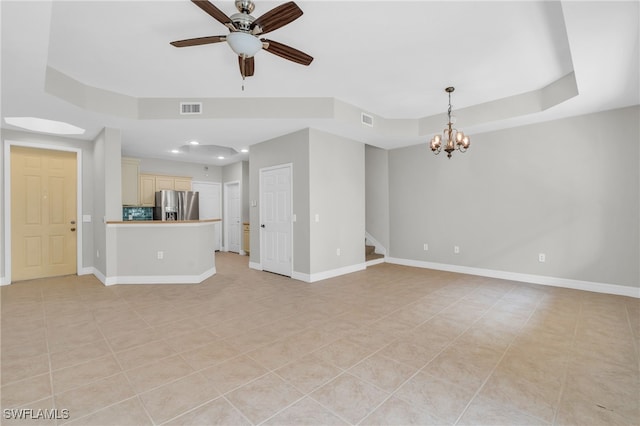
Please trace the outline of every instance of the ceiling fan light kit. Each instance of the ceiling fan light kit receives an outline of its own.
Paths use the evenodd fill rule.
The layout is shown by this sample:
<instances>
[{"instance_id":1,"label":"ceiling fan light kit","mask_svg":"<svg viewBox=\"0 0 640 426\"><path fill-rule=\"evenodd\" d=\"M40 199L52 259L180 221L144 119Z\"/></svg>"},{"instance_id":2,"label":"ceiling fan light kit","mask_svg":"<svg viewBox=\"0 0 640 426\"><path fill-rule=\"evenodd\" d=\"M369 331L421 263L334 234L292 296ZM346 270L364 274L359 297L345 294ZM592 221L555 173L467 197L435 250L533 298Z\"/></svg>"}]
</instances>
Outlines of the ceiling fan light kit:
<instances>
[{"instance_id":1,"label":"ceiling fan light kit","mask_svg":"<svg viewBox=\"0 0 640 426\"><path fill-rule=\"evenodd\" d=\"M461 131L452 127L455 122L455 116L452 115L451 94L455 89L454 87L447 87L444 91L448 93L449 98L448 113L448 121L447 126L443 131L442 137L440 134L436 134L431 140L429 146L436 156L441 152L443 141L445 146L444 150L447 154L448 159L452 157L452 152L456 149L462 153L466 152L470 145L470 138Z\"/></svg>"},{"instance_id":2,"label":"ceiling fan light kit","mask_svg":"<svg viewBox=\"0 0 640 426\"><path fill-rule=\"evenodd\" d=\"M229 29L229 34L225 35L199 37L171 42L174 47L185 47L222 42L227 42L230 47L238 56L239 67L242 78L254 75L254 57L259 51L263 50L286 59L306 66L312 62L313 58L305 53L286 45L271 40L261 39L258 36L275 30L294 21L304 13L293 1L278 6L257 18L251 15L255 7L253 0L236 0L235 3L238 13L228 16L207 0L191 0L194 4Z\"/></svg>"},{"instance_id":3,"label":"ceiling fan light kit","mask_svg":"<svg viewBox=\"0 0 640 426\"><path fill-rule=\"evenodd\" d=\"M245 58L252 58L263 46L263 42L256 37L248 33L242 32L232 32L227 37L226 41L234 52L238 55Z\"/></svg>"}]
</instances>

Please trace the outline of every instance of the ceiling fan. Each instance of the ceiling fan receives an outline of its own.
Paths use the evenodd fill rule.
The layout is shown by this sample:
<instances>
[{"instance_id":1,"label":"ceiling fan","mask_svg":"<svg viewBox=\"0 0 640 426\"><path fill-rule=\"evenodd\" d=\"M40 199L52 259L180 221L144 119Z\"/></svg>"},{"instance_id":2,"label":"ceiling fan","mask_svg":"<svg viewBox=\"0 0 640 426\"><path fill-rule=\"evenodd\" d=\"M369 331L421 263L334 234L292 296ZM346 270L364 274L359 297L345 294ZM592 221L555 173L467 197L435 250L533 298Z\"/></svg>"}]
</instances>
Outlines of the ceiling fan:
<instances>
[{"instance_id":1,"label":"ceiling fan","mask_svg":"<svg viewBox=\"0 0 640 426\"><path fill-rule=\"evenodd\" d=\"M184 47L223 42L227 42L231 48L238 56L240 71L243 79L254 75L254 55L261 49L291 61L307 66L313 61L312 57L303 52L281 43L264 38L260 38L257 36L268 33L292 22L303 14L302 10L292 1L276 7L258 18L254 18L251 14L255 6L253 0L236 0L235 5L239 12L228 16L207 0L191 0L201 9L228 28L230 32L228 35L221 35L201 37L175 41L169 43L176 47Z\"/></svg>"}]
</instances>

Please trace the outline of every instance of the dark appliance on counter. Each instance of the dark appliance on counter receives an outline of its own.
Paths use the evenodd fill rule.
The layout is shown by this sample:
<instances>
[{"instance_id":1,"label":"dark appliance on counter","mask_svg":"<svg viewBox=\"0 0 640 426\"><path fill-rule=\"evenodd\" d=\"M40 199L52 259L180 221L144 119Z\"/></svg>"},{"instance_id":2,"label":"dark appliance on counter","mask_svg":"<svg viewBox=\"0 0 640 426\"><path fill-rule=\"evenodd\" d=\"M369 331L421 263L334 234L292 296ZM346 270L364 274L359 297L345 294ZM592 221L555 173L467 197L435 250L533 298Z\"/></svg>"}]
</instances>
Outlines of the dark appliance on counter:
<instances>
[{"instance_id":1,"label":"dark appliance on counter","mask_svg":"<svg viewBox=\"0 0 640 426\"><path fill-rule=\"evenodd\" d=\"M185 220L199 220L199 193L196 191L184 191L162 190L156 192L155 197L154 220L168 221Z\"/></svg>"}]
</instances>

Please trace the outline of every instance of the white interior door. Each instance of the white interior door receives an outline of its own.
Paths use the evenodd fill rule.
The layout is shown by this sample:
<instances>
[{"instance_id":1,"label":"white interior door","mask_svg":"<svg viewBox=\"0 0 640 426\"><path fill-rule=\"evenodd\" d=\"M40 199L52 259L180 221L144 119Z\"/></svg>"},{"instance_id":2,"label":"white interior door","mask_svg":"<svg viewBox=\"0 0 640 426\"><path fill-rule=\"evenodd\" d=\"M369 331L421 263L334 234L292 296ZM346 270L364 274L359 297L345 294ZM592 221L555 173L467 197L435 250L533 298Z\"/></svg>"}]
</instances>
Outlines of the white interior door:
<instances>
[{"instance_id":1,"label":"white interior door","mask_svg":"<svg viewBox=\"0 0 640 426\"><path fill-rule=\"evenodd\" d=\"M201 220L212 219L222 219L222 194L221 183L213 182L206 182L194 181L192 184L192 191L199 191L199 216ZM216 222L214 225L214 249L217 251L221 250L222 244L222 227L221 222Z\"/></svg>"},{"instance_id":2,"label":"white interior door","mask_svg":"<svg viewBox=\"0 0 640 426\"><path fill-rule=\"evenodd\" d=\"M240 187L239 182L234 182L230 183L225 183L224 187L225 195L225 217L224 221L225 231L225 246L227 251L238 253L240 252L241 244L241 233L242 229L241 218L241 206Z\"/></svg>"},{"instance_id":3,"label":"white interior door","mask_svg":"<svg viewBox=\"0 0 640 426\"><path fill-rule=\"evenodd\" d=\"M261 264L263 270L288 276L292 275L292 171L291 164L260 170L260 194L261 208L260 212L261 250Z\"/></svg>"}]
</instances>

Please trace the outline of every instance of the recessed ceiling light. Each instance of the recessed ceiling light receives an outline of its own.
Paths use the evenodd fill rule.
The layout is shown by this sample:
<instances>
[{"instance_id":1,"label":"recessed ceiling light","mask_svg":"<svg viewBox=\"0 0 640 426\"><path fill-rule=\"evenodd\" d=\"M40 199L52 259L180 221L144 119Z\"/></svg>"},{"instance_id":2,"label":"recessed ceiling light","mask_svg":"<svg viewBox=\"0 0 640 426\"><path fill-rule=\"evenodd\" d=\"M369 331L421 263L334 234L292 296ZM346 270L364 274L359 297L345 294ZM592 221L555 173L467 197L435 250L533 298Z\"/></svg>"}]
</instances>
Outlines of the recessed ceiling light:
<instances>
[{"instance_id":1,"label":"recessed ceiling light","mask_svg":"<svg viewBox=\"0 0 640 426\"><path fill-rule=\"evenodd\" d=\"M177 149L172 149L171 152L172 153L176 154L181 152Z\"/></svg>"},{"instance_id":2,"label":"recessed ceiling light","mask_svg":"<svg viewBox=\"0 0 640 426\"><path fill-rule=\"evenodd\" d=\"M221 160L225 158L224 156L218 156L217 158Z\"/></svg>"},{"instance_id":3,"label":"recessed ceiling light","mask_svg":"<svg viewBox=\"0 0 640 426\"><path fill-rule=\"evenodd\" d=\"M249 150L245 148L243 149L241 149L242 154L243 153L245 153L249 152Z\"/></svg>"},{"instance_id":4,"label":"recessed ceiling light","mask_svg":"<svg viewBox=\"0 0 640 426\"><path fill-rule=\"evenodd\" d=\"M86 130L64 122L33 117L5 117L4 119L6 123L14 126L33 131L46 133L67 135L78 134L84 134Z\"/></svg>"},{"instance_id":5,"label":"recessed ceiling light","mask_svg":"<svg viewBox=\"0 0 640 426\"><path fill-rule=\"evenodd\" d=\"M189 142L191 145L199 145L199 142L195 140L193 140Z\"/></svg>"}]
</instances>

